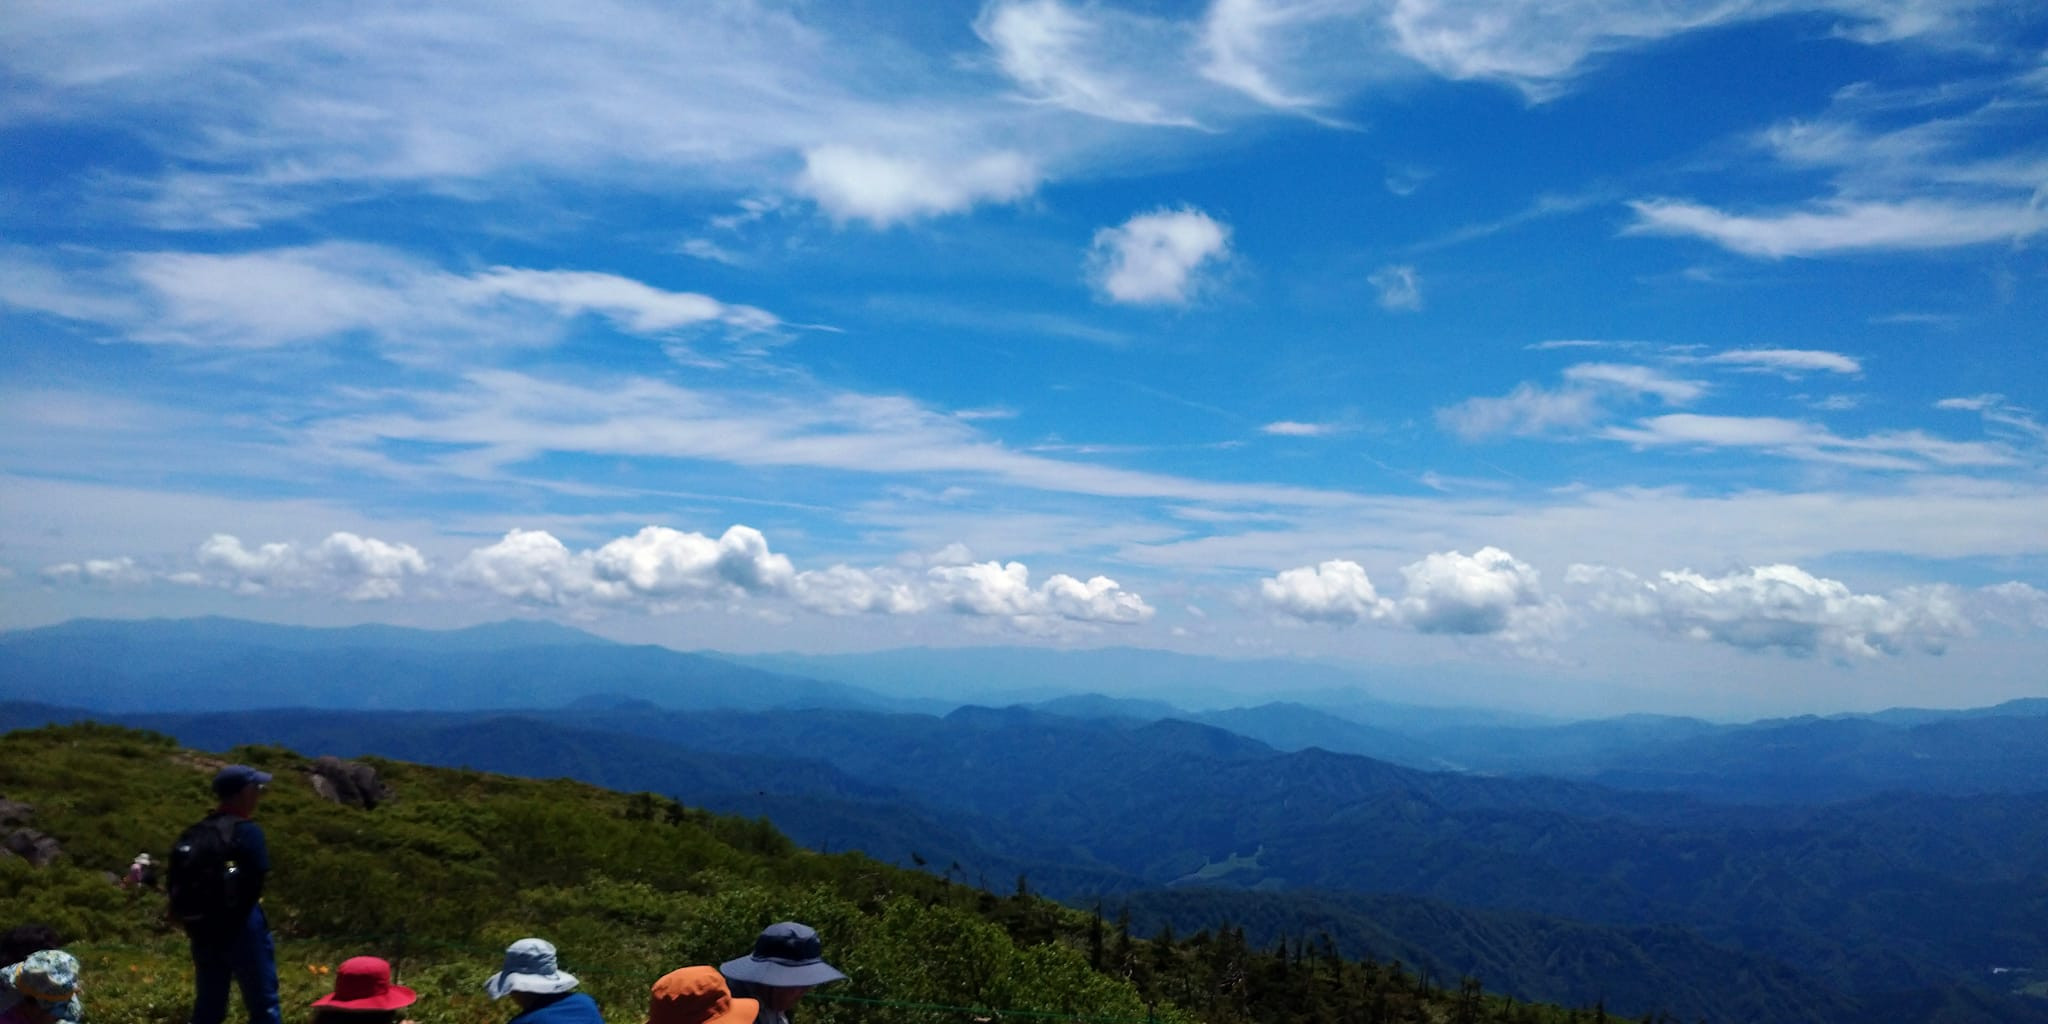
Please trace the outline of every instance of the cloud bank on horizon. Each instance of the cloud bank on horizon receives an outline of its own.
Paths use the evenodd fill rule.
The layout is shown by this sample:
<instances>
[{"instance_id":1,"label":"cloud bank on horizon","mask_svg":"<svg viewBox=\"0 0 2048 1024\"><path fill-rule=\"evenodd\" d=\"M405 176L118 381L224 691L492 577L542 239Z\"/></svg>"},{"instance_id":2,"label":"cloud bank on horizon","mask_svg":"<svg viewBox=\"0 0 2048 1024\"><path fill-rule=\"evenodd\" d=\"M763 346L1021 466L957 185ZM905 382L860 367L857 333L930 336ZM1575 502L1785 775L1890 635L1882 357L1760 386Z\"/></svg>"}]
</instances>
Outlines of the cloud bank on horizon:
<instances>
[{"instance_id":1,"label":"cloud bank on horizon","mask_svg":"<svg viewBox=\"0 0 2048 1024\"><path fill-rule=\"evenodd\" d=\"M566 617L624 638L744 650L999 642L1108 644L1347 658L1398 673L1461 665L1528 681L1517 702L1586 705L1625 683L1631 707L1772 711L2039 695L2048 642L2048 266L2038 242L2048 223L2048 13L1974 2L1576 3L1221 0L1181 7L1030 0L863 9L753 3L267 7L201 2L32 7L10 16L0 192L11 226L0 246L2 627L87 615L203 614L452 625L519 612Z\"/></svg>"}]
</instances>

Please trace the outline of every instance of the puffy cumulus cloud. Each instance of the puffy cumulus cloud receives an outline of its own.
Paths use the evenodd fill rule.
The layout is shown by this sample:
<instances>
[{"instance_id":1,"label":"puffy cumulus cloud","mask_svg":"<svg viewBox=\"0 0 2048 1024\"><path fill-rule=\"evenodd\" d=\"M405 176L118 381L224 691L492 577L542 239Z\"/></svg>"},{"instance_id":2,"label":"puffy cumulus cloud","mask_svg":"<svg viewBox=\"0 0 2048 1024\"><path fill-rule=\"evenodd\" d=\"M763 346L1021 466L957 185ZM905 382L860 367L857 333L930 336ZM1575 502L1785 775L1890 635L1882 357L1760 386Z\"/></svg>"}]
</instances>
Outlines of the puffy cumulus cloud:
<instances>
[{"instance_id":1,"label":"puffy cumulus cloud","mask_svg":"<svg viewBox=\"0 0 2048 1024\"><path fill-rule=\"evenodd\" d=\"M1468 555L1456 551L1431 554L1401 570L1406 586L1396 606L1400 620L1420 632L1479 635L1506 634L1517 640L1533 639L1561 615L1562 604L1545 597L1537 571L1502 549L1488 546Z\"/></svg>"},{"instance_id":2,"label":"puffy cumulus cloud","mask_svg":"<svg viewBox=\"0 0 2048 1024\"><path fill-rule=\"evenodd\" d=\"M540 604L562 604L593 589L588 554L578 555L546 531L513 529L496 543L470 551L454 570L456 580L476 585L510 599Z\"/></svg>"},{"instance_id":3,"label":"puffy cumulus cloud","mask_svg":"<svg viewBox=\"0 0 2048 1024\"><path fill-rule=\"evenodd\" d=\"M1348 623L1384 618L1391 611L1391 603L1379 596L1363 567L1349 560L1330 560L1316 565L1289 569L1261 582L1261 595L1267 604L1286 615L1306 621Z\"/></svg>"},{"instance_id":4,"label":"puffy cumulus cloud","mask_svg":"<svg viewBox=\"0 0 2048 1024\"><path fill-rule=\"evenodd\" d=\"M2030 626L2039 629L2048 629L2048 591L2017 581L2009 581L1979 589L1975 595L1977 604L1987 616L2010 625Z\"/></svg>"},{"instance_id":5,"label":"puffy cumulus cloud","mask_svg":"<svg viewBox=\"0 0 2048 1024\"><path fill-rule=\"evenodd\" d=\"M494 544L471 551L456 568L455 578L515 600L558 605L583 600L612 605L643 603L658 609L697 599L785 592L796 576L787 557L771 551L763 534L751 527L735 524L718 538L651 525L630 536L617 538L593 550L574 552L546 531L512 530Z\"/></svg>"},{"instance_id":6,"label":"puffy cumulus cloud","mask_svg":"<svg viewBox=\"0 0 2048 1024\"><path fill-rule=\"evenodd\" d=\"M958 613L1002 619L1026 629L1057 625L1058 621L1095 624L1134 624L1151 618L1155 611L1140 595L1125 590L1114 580L1099 575L1085 581L1063 574L1053 575L1035 589L1031 584L1029 569L1020 562L987 562L933 567L926 575L935 598Z\"/></svg>"},{"instance_id":7,"label":"puffy cumulus cloud","mask_svg":"<svg viewBox=\"0 0 2048 1024\"><path fill-rule=\"evenodd\" d=\"M867 614L906 615L924 611L930 599L917 582L889 569L862 569L836 564L828 569L798 573L793 582L792 595L799 604L809 610L836 616Z\"/></svg>"},{"instance_id":8,"label":"puffy cumulus cloud","mask_svg":"<svg viewBox=\"0 0 2048 1024\"><path fill-rule=\"evenodd\" d=\"M725 592L774 593L786 589L794 574L788 557L770 551L765 537L753 527L733 525L716 541L702 534L657 526L647 526L634 535L610 541L592 554L591 565L598 595L610 599L637 597L659 601Z\"/></svg>"},{"instance_id":9,"label":"puffy cumulus cloud","mask_svg":"<svg viewBox=\"0 0 2048 1024\"><path fill-rule=\"evenodd\" d=\"M152 575L136 563L133 558L124 556L110 559L90 559L47 566L39 572L45 582L53 585L78 583L107 586L120 585L135 585L150 582Z\"/></svg>"},{"instance_id":10,"label":"puffy cumulus cloud","mask_svg":"<svg viewBox=\"0 0 2048 1024\"><path fill-rule=\"evenodd\" d=\"M1649 580L1610 568L1576 565L1569 570L1567 581L1593 589L1592 606L1670 635L1757 651L1774 650L1802 657L1822 653L1838 657L1866 659L1918 651L1940 654L1951 640L1971 634L1972 628L1963 611L1964 593L1950 585L1906 588L1887 594L1857 593L1840 581L1817 577L1793 565L1773 564L1711 577L1690 570L1666 571Z\"/></svg>"},{"instance_id":11,"label":"puffy cumulus cloud","mask_svg":"<svg viewBox=\"0 0 2048 1024\"><path fill-rule=\"evenodd\" d=\"M1091 282L1112 301L1130 304L1183 304L1191 300L1200 283L1199 270L1228 257L1230 228L1198 210L1185 206L1178 210L1162 209L1134 216L1122 225L1100 229L1094 237L1088 260Z\"/></svg>"},{"instance_id":12,"label":"puffy cumulus cloud","mask_svg":"<svg viewBox=\"0 0 2048 1024\"><path fill-rule=\"evenodd\" d=\"M410 544L388 542L337 531L316 545L306 546L290 542L268 542L249 549L237 536L216 533L201 544L194 557L201 571L180 575L180 581L223 586L249 594L278 590L335 592L352 601L385 600L403 595L407 580L427 574L430 563Z\"/></svg>"},{"instance_id":13,"label":"puffy cumulus cloud","mask_svg":"<svg viewBox=\"0 0 2048 1024\"><path fill-rule=\"evenodd\" d=\"M829 145L806 150L797 188L837 221L861 220L879 228L923 217L962 212L983 201L1008 202L1028 196L1037 186L1040 171L1024 155L1008 150L960 159L891 155L853 146Z\"/></svg>"},{"instance_id":14,"label":"puffy cumulus cloud","mask_svg":"<svg viewBox=\"0 0 2048 1024\"><path fill-rule=\"evenodd\" d=\"M966 547L954 543L933 553L908 557L901 565L864 568L838 564L825 569L797 571L786 556L773 552L761 531L736 524L718 538L653 525L590 550L574 551L546 531L512 530L496 543L471 551L453 570L453 579L512 600L558 606L640 607L660 612L707 600L786 599L809 611L827 615L915 615L940 606L959 613L998 619L1027 630L1042 631L1067 623L1131 624L1148 620L1154 611L1142 598L1101 575L1087 580L1056 574L1034 588L1027 568L1019 563L969 562Z\"/></svg>"},{"instance_id":15,"label":"puffy cumulus cloud","mask_svg":"<svg viewBox=\"0 0 2048 1024\"><path fill-rule=\"evenodd\" d=\"M1536 570L1499 548L1485 547L1470 555L1455 551L1434 553L1401 569L1405 589L1398 599L1380 595L1363 568L1353 561L1337 560L1287 570L1261 582L1261 597L1274 611L1303 621L1342 624L1381 621L1423 633L1494 636L1523 647L1546 638L1567 616L1561 602L1545 595Z\"/></svg>"},{"instance_id":16,"label":"puffy cumulus cloud","mask_svg":"<svg viewBox=\"0 0 2048 1024\"><path fill-rule=\"evenodd\" d=\"M1412 265L1389 265L1380 268L1368 277L1368 282L1378 291L1378 301L1382 308L1392 311L1414 312L1423 308L1419 274Z\"/></svg>"}]
</instances>

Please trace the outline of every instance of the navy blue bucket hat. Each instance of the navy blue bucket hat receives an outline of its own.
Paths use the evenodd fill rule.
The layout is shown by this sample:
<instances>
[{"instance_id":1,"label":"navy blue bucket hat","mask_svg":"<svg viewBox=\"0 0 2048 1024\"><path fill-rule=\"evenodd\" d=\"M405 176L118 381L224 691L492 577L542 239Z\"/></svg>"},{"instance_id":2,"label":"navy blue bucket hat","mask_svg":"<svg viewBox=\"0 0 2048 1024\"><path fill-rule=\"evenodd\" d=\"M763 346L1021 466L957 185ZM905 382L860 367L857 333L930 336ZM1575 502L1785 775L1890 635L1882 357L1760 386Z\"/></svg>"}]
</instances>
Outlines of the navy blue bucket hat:
<instances>
[{"instance_id":1,"label":"navy blue bucket hat","mask_svg":"<svg viewBox=\"0 0 2048 1024\"><path fill-rule=\"evenodd\" d=\"M752 954L725 962L719 969L727 978L767 986L783 988L810 987L844 979L845 975L823 960L821 943L814 929L798 922L780 922L767 927L756 940Z\"/></svg>"}]
</instances>

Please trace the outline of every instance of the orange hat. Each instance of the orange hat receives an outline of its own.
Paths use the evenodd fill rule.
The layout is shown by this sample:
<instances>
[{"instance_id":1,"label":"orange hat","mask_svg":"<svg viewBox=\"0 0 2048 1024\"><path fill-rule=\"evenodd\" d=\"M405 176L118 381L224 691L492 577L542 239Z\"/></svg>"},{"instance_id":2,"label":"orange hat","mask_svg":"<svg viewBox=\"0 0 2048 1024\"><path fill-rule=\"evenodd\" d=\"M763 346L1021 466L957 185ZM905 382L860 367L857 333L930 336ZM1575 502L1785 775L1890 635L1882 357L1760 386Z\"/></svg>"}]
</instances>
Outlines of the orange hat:
<instances>
[{"instance_id":1,"label":"orange hat","mask_svg":"<svg viewBox=\"0 0 2048 1024\"><path fill-rule=\"evenodd\" d=\"M679 969L662 977L653 985L647 1024L752 1024L759 1013L758 1000L731 996L724 978L715 967L693 966Z\"/></svg>"}]
</instances>

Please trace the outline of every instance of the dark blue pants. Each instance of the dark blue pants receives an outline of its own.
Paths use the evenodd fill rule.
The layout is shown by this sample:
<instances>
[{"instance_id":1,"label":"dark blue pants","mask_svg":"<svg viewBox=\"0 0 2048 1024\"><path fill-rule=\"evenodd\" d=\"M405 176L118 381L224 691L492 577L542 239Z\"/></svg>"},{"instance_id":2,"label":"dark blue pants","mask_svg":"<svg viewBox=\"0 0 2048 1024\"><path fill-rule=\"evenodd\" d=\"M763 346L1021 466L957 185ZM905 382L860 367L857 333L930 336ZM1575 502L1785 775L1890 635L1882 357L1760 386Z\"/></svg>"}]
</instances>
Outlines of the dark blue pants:
<instances>
[{"instance_id":1,"label":"dark blue pants","mask_svg":"<svg viewBox=\"0 0 2048 1024\"><path fill-rule=\"evenodd\" d=\"M190 1024L222 1024L227 1014L231 980L239 987L251 1024L282 1024L273 944L261 906L253 908L242 928L220 936L192 936L191 946L197 991Z\"/></svg>"}]
</instances>

